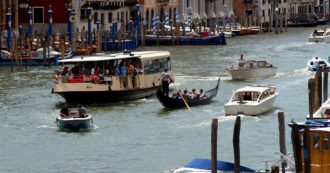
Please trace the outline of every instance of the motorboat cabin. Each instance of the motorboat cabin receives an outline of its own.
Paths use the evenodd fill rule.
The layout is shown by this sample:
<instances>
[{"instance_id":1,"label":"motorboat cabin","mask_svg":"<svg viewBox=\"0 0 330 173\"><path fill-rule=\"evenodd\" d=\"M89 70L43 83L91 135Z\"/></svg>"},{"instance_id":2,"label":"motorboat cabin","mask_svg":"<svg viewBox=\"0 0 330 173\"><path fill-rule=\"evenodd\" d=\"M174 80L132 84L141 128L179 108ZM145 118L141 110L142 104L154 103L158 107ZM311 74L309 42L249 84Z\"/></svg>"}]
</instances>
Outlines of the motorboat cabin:
<instances>
[{"instance_id":1,"label":"motorboat cabin","mask_svg":"<svg viewBox=\"0 0 330 173\"><path fill-rule=\"evenodd\" d=\"M276 67L264 60L247 60L243 59L243 55L241 55L241 57L238 61L231 62L227 65L226 69L230 74L234 80L251 79L261 78L276 75L277 69L277 67Z\"/></svg>"},{"instance_id":2,"label":"motorboat cabin","mask_svg":"<svg viewBox=\"0 0 330 173\"><path fill-rule=\"evenodd\" d=\"M256 85L254 86L247 86L239 89L235 91L229 101L229 102L226 103L224 107L226 116L227 115L235 115L239 114L250 115L252 116L261 114L270 110L273 108L274 101L278 94L276 90L275 86L269 85Z\"/></svg>"}]
</instances>

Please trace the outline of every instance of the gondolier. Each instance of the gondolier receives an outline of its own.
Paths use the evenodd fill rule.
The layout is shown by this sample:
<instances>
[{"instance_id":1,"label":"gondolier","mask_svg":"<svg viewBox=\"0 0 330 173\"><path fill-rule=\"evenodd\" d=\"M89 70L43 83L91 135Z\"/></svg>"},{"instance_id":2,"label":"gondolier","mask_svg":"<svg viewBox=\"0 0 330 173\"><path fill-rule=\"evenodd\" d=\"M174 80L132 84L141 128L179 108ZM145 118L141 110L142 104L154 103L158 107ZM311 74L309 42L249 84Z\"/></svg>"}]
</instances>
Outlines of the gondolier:
<instances>
[{"instance_id":1,"label":"gondolier","mask_svg":"<svg viewBox=\"0 0 330 173\"><path fill-rule=\"evenodd\" d=\"M173 82L175 81L173 80L168 72L168 69L165 69L165 70L161 75L162 84L163 92L166 96L169 96L169 85L172 81Z\"/></svg>"}]
</instances>

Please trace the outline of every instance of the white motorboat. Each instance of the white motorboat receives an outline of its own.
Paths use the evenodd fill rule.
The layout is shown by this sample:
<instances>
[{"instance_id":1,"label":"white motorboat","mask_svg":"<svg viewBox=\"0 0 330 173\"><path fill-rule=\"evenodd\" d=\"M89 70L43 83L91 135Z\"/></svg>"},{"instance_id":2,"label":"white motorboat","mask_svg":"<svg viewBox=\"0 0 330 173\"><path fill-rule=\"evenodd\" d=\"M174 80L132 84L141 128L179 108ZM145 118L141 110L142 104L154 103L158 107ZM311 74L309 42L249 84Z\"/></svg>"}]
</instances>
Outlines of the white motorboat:
<instances>
[{"instance_id":1,"label":"white motorboat","mask_svg":"<svg viewBox=\"0 0 330 173\"><path fill-rule=\"evenodd\" d=\"M79 113L77 112L70 112L71 117L64 118L59 115L56 118L56 123L59 128L59 129L64 130L76 131L77 130L90 130L93 124L93 119L91 115L87 114L87 117L82 117L76 116L74 115Z\"/></svg>"},{"instance_id":2,"label":"white motorboat","mask_svg":"<svg viewBox=\"0 0 330 173\"><path fill-rule=\"evenodd\" d=\"M316 29L312 32L308 38L309 42L324 42L329 43L330 41L330 28L323 28L321 29Z\"/></svg>"},{"instance_id":3,"label":"white motorboat","mask_svg":"<svg viewBox=\"0 0 330 173\"><path fill-rule=\"evenodd\" d=\"M326 60L320 57L314 57L307 62L307 67L309 71L317 71L319 66L323 68L326 67L330 67L330 63L329 60Z\"/></svg>"},{"instance_id":4,"label":"white motorboat","mask_svg":"<svg viewBox=\"0 0 330 173\"><path fill-rule=\"evenodd\" d=\"M330 121L330 99L329 99L323 103L322 104L320 108L315 112L314 113L312 117L309 115L307 115L307 119L319 120L326 121L330 122L329 119Z\"/></svg>"},{"instance_id":5,"label":"white motorboat","mask_svg":"<svg viewBox=\"0 0 330 173\"><path fill-rule=\"evenodd\" d=\"M252 116L261 114L268 111L272 109L275 99L278 94L276 90L275 86L269 85L257 85L253 86L247 86L239 89L235 91L229 101L224 106L226 116L227 115L238 115L236 114L252 115Z\"/></svg>"},{"instance_id":6,"label":"white motorboat","mask_svg":"<svg viewBox=\"0 0 330 173\"><path fill-rule=\"evenodd\" d=\"M275 67L271 64L264 60L244 60L242 54L240 59L234 62L230 62L227 66L226 69L230 74L232 77L232 79L250 79L261 78L276 75L277 69L277 67Z\"/></svg>"}]
</instances>

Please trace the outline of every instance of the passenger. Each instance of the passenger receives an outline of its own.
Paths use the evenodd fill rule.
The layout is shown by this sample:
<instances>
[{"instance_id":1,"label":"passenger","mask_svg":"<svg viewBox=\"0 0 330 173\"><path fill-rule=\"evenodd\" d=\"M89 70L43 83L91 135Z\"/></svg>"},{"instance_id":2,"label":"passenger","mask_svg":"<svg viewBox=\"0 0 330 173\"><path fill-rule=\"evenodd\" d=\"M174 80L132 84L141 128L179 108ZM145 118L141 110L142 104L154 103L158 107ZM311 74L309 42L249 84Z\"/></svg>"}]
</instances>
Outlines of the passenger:
<instances>
[{"instance_id":1,"label":"passenger","mask_svg":"<svg viewBox=\"0 0 330 173\"><path fill-rule=\"evenodd\" d=\"M59 71L57 70L54 71L53 80L54 84L59 84L60 82L61 76Z\"/></svg>"},{"instance_id":2,"label":"passenger","mask_svg":"<svg viewBox=\"0 0 330 173\"><path fill-rule=\"evenodd\" d=\"M191 100L193 100L197 99L197 94L195 89L192 89L192 92L189 93L189 97L187 97Z\"/></svg>"},{"instance_id":3,"label":"passenger","mask_svg":"<svg viewBox=\"0 0 330 173\"><path fill-rule=\"evenodd\" d=\"M123 84L124 87L128 86L127 85L127 68L125 63L121 62L120 65L120 71Z\"/></svg>"},{"instance_id":4,"label":"passenger","mask_svg":"<svg viewBox=\"0 0 330 173\"><path fill-rule=\"evenodd\" d=\"M199 99L203 99L203 98L207 97L204 92L203 89L200 89L199 94Z\"/></svg>"},{"instance_id":5,"label":"passenger","mask_svg":"<svg viewBox=\"0 0 330 173\"><path fill-rule=\"evenodd\" d=\"M115 76L119 76L120 74L119 65L117 63L115 66L114 74Z\"/></svg>"},{"instance_id":6,"label":"passenger","mask_svg":"<svg viewBox=\"0 0 330 173\"><path fill-rule=\"evenodd\" d=\"M60 112L60 116L63 118L69 118L69 104L67 103L66 102L62 108L61 108Z\"/></svg>"},{"instance_id":7,"label":"passenger","mask_svg":"<svg viewBox=\"0 0 330 173\"><path fill-rule=\"evenodd\" d=\"M185 89L182 95L182 98L185 100L189 99L188 98L188 91Z\"/></svg>"},{"instance_id":8,"label":"passenger","mask_svg":"<svg viewBox=\"0 0 330 173\"><path fill-rule=\"evenodd\" d=\"M69 71L67 70L69 69L68 66L64 66L62 71L61 72L62 77L63 76L67 76Z\"/></svg>"},{"instance_id":9,"label":"passenger","mask_svg":"<svg viewBox=\"0 0 330 173\"><path fill-rule=\"evenodd\" d=\"M128 72L130 76L132 81L131 80L132 84L132 87L135 88L135 76L136 76L135 72L135 68L132 62L129 64L128 71Z\"/></svg>"},{"instance_id":10,"label":"passenger","mask_svg":"<svg viewBox=\"0 0 330 173\"><path fill-rule=\"evenodd\" d=\"M87 113L86 109L80 104L77 105L77 110L79 114L80 119L81 118L84 118L88 116Z\"/></svg>"}]
</instances>

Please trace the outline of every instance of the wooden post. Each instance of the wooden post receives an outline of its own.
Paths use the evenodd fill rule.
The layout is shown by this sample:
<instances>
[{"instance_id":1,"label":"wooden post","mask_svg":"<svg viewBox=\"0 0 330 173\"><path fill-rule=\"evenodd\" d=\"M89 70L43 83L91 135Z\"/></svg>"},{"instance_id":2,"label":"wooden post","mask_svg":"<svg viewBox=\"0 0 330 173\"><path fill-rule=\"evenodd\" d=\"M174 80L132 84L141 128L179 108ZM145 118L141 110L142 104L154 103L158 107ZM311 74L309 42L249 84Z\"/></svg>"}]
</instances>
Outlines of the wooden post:
<instances>
[{"instance_id":1,"label":"wooden post","mask_svg":"<svg viewBox=\"0 0 330 173\"><path fill-rule=\"evenodd\" d=\"M280 32L283 32L283 15L280 15Z\"/></svg>"},{"instance_id":2,"label":"wooden post","mask_svg":"<svg viewBox=\"0 0 330 173\"><path fill-rule=\"evenodd\" d=\"M237 115L234 128L233 136L233 140L234 156L234 172L236 173L240 173L240 135L241 121L241 117Z\"/></svg>"},{"instance_id":3,"label":"wooden post","mask_svg":"<svg viewBox=\"0 0 330 173\"><path fill-rule=\"evenodd\" d=\"M141 46L145 46L145 40L146 30L146 26L143 24L143 20L141 26L142 27L141 32L142 30L141 37Z\"/></svg>"},{"instance_id":4,"label":"wooden post","mask_svg":"<svg viewBox=\"0 0 330 173\"><path fill-rule=\"evenodd\" d=\"M271 13L269 13L269 31L272 32L273 24L273 18Z\"/></svg>"},{"instance_id":5,"label":"wooden post","mask_svg":"<svg viewBox=\"0 0 330 173\"><path fill-rule=\"evenodd\" d=\"M322 102L322 73L321 69L318 69L317 73L316 71L315 80L315 89L316 87L315 94L315 98L314 111L317 111L320 106L321 106Z\"/></svg>"},{"instance_id":6,"label":"wooden post","mask_svg":"<svg viewBox=\"0 0 330 173\"><path fill-rule=\"evenodd\" d=\"M327 99L328 95L328 72L329 68L327 67L325 67L323 71L323 101L324 103Z\"/></svg>"},{"instance_id":7,"label":"wooden post","mask_svg":"<svg viewBox=\"0 0 330 173\"><path fill-rule=\"evenodd\" d=\"M173 29L173 25L172 27L173 21L170 25L170 32L171 36L172 46L174 45L174 40Z\"/></svg>"},{"instance_id":8,"label":"wooden post","mask_svg":"<svg viewBox=\"0 0 330 173\"><path fill-rule=\"evenodd\" d=\"M175 25L176 29L175 28L176 33L176 41L177 43L175 44L179 45L179 39L180 31L180 27L178 23L176 23L176 27Z\"/></svg>"},{"instance_id":9,"label":"wooden post","mask_svg":"<svg viewBox=\"0 0 330 173\"><path fill-rule=\"evenodd\" d=\"M211 169L212 173L217 173L217 140L218 124L218 119L214 119L212 120L211 129Z\"/></svg>"},{"instance_id":10,"label":"wooden post","mask_svg":"<svg viewBox=\"0 0 330 173\"><path fill-rule=\"evenodd\" d=\"M310 144L309 127L307 126L304 127L303 139L304 159L304 173L311 173L311 167L310 150Z\"/></svg>"},{"instance_id":11,"label":"wooden post","mask_svg":"<svg viewBox=\"0 0 330 173\"><path fill-rule=\"evenodd\" d=\"M279 138L280 152L284 155L288 154L287 153L286 150L285 133L285 119L284 112L278 112L278 116L279 130ZM285 168L287 163L286 162L282 162L281 164L282 168L282 173L285 173ZM282 156L281 157L283 160Z\"/></svg>"},{"instance_id":12,"label":"wooden post","mask_svg":"<svg viewBox=\"0 0 330 173\"><path fill-rule=\"evenodd\" d=\"M284 23L285 27L285 32L287 32L287 15L285 15L285 19Z\"/></svg>"},{"instance_id":13,"label":"wooden post","mask_svg":"<svg viewBox=\"0 0 330 173\"><path fill-rule=\"evenodd\" d=\"M314 92L315 88L314 79L312 78L308 80L308 94L309 100L308 98L309 102L309 118L311 119L313 118L314 108L314 100L315 96L314 98L315 90Z\"/></svg>"},{"instance_id":14,"label":"wooden post","mask_svg":"<svg viewBox=\"0 0 330 173\"><path fill-rule=\"evenodd\" d=\"M279 173L279 167L277 166L272 166L271 169L271 173Z\"/></svg>"},{"instance_id":15,"label":"wooden post","mask_svg":"<svg viewBox=\"0 0 330 173\"><path fill-rule=\"evenodd\" d=\"M293 149L294 154L295 168L295 172L300 173L301 171L301 164L302 166L301 160L302 162L301 155L301 145L299 133L299 129L297 124L295 123L293 123L291 133L291 137Z\"/></svg>"}]
</instances>

